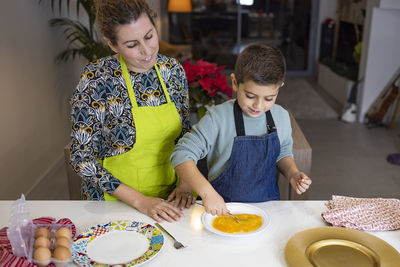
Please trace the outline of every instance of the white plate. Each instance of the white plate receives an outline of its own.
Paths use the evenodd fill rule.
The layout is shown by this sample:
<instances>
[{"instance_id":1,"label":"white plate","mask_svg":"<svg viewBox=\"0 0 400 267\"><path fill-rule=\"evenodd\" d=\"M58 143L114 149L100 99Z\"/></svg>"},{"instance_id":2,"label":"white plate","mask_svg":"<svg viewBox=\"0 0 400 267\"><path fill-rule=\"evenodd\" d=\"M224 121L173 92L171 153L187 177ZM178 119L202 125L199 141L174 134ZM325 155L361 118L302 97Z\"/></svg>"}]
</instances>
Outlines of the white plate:
<instances>
[{"instance_id":1,"label":"white plate","mask_svg":"<svg viewBox=\"0 0 400 267\"><path fill-rule=\"evenodd\" d=\"M71 248L73 261L82 267L90 267L94 265L99 266L105 266L121 264L128 266L138 266L152 259L159 254L164 242L164 237L160 230L154 226L145 222L129 221L122 221L114 221L101 225L94 226L85 231L75 238Z\"/></svg>"},{"instance_id":2,"label":"white plate","mask_svg":"<svg viewBox=\"0 0 400 267\"><path fill-rule=\"evenodd\" d=\"M228 210L233 214L245 213L258 215L262 217L262 223L261 227L253 231L245 233L227 233L220 231L216 229L212 226L212 221L218 216L214 216L205 212L202 215L202 222L206 229L214 233L222 236L237 237L246 237L254 235L264 231L269 223L269 219L266 213L261 209L255 206L247 204L241 203L237 203L231 202L233 203L226 203Z\"/></svg>"},{"instance_id":3,"label":"white plate","mask_svg":"<svg viewBox=\"0 0 400 267\"><path fill-rule=\"evenodd\" d=\"M146 252L149 246L149 240L143 235L133 231L112 231L98 237L93 240L88 244L87 249L87 255L93 260L98 263L107 264L120 264L127 263L137 258Z\"/></svg>"}]
</instances>

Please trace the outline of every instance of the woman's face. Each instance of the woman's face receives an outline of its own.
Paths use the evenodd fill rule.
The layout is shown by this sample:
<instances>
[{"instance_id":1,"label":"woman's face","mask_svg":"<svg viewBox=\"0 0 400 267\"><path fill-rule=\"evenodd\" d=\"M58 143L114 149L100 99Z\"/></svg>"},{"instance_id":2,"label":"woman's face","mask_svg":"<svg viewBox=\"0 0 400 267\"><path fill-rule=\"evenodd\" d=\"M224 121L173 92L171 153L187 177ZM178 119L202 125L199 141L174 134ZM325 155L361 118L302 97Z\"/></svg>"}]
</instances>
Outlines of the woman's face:
<instances>
[{"instance_id":1,"label":"woman's face","mask_svg":"<svg viewBox=\"0 0 400 267\"><path fill-rule=\"evenodd\" d=\"M117 44L113 45L107 38L105 38L108 44L113 51L123 56L129 70L136 72L144 72L153 67L156 61L156 57L159 50L159 41L157 32L146 13L143 13L136 21L132 21L130 24L120 25L116 29L116 34Z\"/></svg>"}]
</instances>

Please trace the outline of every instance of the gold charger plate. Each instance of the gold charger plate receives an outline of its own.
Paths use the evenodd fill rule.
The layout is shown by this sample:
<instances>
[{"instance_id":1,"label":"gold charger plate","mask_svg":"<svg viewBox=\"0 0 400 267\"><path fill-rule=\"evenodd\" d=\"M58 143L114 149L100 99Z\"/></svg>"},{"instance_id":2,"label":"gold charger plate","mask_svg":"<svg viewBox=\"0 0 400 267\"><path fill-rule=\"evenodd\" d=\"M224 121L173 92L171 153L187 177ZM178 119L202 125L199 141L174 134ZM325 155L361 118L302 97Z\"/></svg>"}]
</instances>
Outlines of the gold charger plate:
<instances>
[{"instance_id":1,"label":"gold charger plate","mask_svg":"<svg viewBox=\"0 0 400 267\"><path fill-rule=\"evenodd\" d=\"M347 267L398 267L400 263L400 254L391 246L380 238L362 231L339 227L319 227L306 230L295 234L287 243L285 250L286 261L290 267Z\"/></svg>"}]
</instances>

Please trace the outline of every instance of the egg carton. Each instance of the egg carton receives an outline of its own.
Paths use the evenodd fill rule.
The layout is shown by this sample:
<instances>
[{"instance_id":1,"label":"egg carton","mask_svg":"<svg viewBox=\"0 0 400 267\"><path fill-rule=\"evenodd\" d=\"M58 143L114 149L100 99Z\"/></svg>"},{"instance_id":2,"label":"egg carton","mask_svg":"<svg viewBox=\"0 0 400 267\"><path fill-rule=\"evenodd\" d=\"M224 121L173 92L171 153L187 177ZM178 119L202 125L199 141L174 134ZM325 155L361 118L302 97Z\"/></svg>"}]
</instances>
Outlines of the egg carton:
<instances>
[{"instance_id":1,"label":"egg carton","mask_svg":"<svg viewBox=\"0 0 400 267\"><path fill-rule=\"evenodd\" d=\"M59 267L65 266L72 261L71 252L70 248L72 243L71 230L72 232L71 225L54 223L47 224L32 224L32 233L30 237L29 244L29 253L28 260L35 264L39 266L46 266L52 263ZM39 237L44 237L49 240L49 244L44 246L41 244L35 248L35 245L39 239L39 241L44 240ZM40 257L41 256L45 256L46 250L41 249L41 253L35 254L35 251L41 247L47 247L51 254L47 257ZM42 235L36 236L36 234L39 229L47 229L50 236L44 236ZM57 244L57 241L62 240L64 237L68 242L68 251L64 250L66 244ZM58 235L60 229L69 229L64 232L69 235ZM57 247L64 247L61 249L57 250L56 251ZM45 258L42 260L38 260L38 256L41 258Z\"/></svg>"},{"instance_id":2,"label":"egg carton","mask_svg":"<svg viewBox=\"0 0 400 267\"><path fill-rule=\"evenodd\" d=\"M30 218L28 206L26 202L23 193L20 199L15 201L12 206L9 224L7 231L7 236L11 244L13 254L19 257L26 257L31 262L39 266L46 266L52 263L58 267L67 266L72 260L71 255L68 259L62 260L58 260L54 255L57 240L56 235L57 231L62 228L67 228L71 234L72 228L70 224L50 223L38 224L34 224ZM40 261L34 259L35 248L34 248L36 239L35 234L39 228L44 228L48 230L49 236L49 249L52 253L48 259ZM70 245L69 248L69 256L71 254L72 237L70 233L68 240Z\"/></svg>"}]
</instances>

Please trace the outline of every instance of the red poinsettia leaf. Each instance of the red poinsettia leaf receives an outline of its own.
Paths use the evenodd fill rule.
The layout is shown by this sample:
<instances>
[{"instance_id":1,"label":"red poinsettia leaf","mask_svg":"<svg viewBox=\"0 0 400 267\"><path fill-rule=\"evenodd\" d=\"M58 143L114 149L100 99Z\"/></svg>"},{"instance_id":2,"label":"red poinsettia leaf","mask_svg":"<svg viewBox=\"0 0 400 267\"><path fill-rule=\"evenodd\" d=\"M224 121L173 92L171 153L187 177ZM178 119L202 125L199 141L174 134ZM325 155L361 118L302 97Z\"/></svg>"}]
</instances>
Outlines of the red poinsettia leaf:
<instances>
[{"instance_id":1,"label":"red poinsettia leaf","mask_svg":"<svg viewBox=\"0 0 400 267\"><path fill-rule=\"evenodd\" d=\"M210 75L214 75L217 73L216 70L216 64L211 63L206 61L204 61L201 59L196 62L196 65L199 69L198 75L203 76Z\"/></svg>"},{"instance_id":2,"label":"red poinsettia leaf","mask_svg":"<svg viewBox=\"0 0 400 267\"><path fill-rule=\"evenodd\" d=\"M195 81L195 76L193 72L189 70L185 70L186 76L189 84L190 83L191 83Z\"/></svg>"},{"instance_id":3,"label":"red poinsettia leaf","mask_svg":"<svg viewBox=\"0 0 400 267\"><path fill-rule=\"evenodd\" d=\"M220 76L213 79L213 85L221 91L230 97L232 97L232 90L230 86L228 84L225 76Z\"/></svg>"},{"instance_id":4,"label":"red poinsettia leaf","mask_svg":"<svg viewBox=\"0 0 400 267\"><path fill-rule=\"evenodd\" d=\"M208 95L211 97L215 97L217 93L217 88L214 87L213 89L208 91Z\"/></svg>"},{"instance_id":5,"label":"red poinsettia leaf","mask_svg":"<svg viewBox=\"0 0 400 267\"><path fill-rule=\"evenodd\" d=\"M218 91L232 98L232 91L231 87L227 84L226 75L221 71L227 66L217 66L217 64L211 63L201 59L193 62L189 60L183 63L182 65L185 70L187 76L188 84L191 93L190 94L191 101L194 101L194 103L199 103L203 105L219 102L221 100L218 96Z\"/></svg>"},{"instance_id":6,"label":"red poinsettia leaf","mask_svg":"<svg viewBox=\"0 0 400 267\"><path fill-rule=\"evenodd\" d=\"M190 83L194 81L196 77L196 73L194 71L192 66L193 66L189 60L182 64L182 65L186 74L186 77L188 81L188 83Z\"/></svg>"},{"instance_id":7,"label":"red poinsettia leaf","mask_svg":"<svg viewBox=\"0 0 400 267\"><path fill-rule=\"evenodd\" d=\"M200 80L199 81L200 85L202 86L204 90L209 91L210 87L211 87L213 82L211 78L207 77L205 77Z\"/></svg>"}]
</instances>

